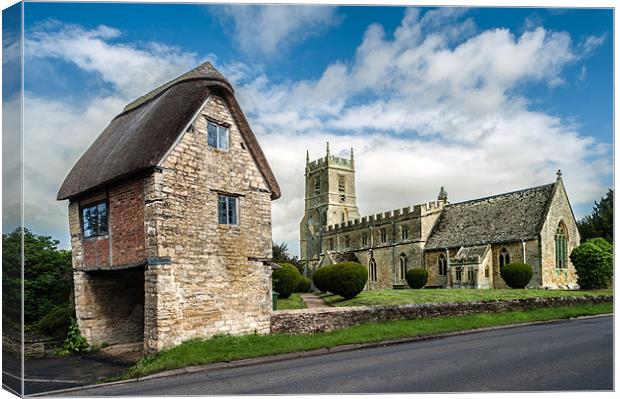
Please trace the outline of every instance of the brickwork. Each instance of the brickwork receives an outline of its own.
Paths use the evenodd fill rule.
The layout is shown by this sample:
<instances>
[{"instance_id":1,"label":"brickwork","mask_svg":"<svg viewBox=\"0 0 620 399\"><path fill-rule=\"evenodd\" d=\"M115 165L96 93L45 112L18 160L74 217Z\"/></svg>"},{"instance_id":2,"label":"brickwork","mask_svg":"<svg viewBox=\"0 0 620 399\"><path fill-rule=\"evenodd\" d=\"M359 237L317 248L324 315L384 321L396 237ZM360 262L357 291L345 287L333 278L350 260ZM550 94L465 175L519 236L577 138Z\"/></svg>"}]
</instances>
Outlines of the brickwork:
<instances>
[{"instance_id":1,"label":"brickwork","mask_svg":"<svg viewBox=\"0 0 620 399\"><path fill-rule=\"evenodd\" d=\"M111 187L109 191L109 225L112 244L112 265L128 265L145 261L144 205L144 179L132 179L120 185Z\"/></svg>"},{"instance_id":2,"label":"brickwork","mask_svg":"<svg viewBox=\"0 0 620 399\"><path fill-rule=\"evenodd\" d=\"M268 333L271 307L271 269L259 260L271 258L271 214L270 193L262 175L245 146L235 123L223 100L217 96L212 96L189 131L184 134L162 163L162 172L150 175L145 188L147 255L161 259L170 258L170 264L149 265L145 275L146 293L145 350L152 351L175 345L194 337L207 337L220 334ZM219 192L238 197L238 225L218 224L217 204ZM217 150L207 145L207 119L229 127L230 143L228 151Z\"/></svg>"},{"instance_id":3,"label":"brickwork","mask_svg":"<svg viewBox=\"0 0 620 399\"><path fill-rule=\"evenodd\" d=\"M499 313L516 310L521 310L562 306L570 306L580 304L592 304L613 302L613 296L600 296L596 297L575 297L541 298L453 303L435 303L366 307L317 308L274 312L271 321L271 333L300 334L330 331L364 323L378 323L396 320L413 320L425 318L448 316L459 316L482 313Z\"/></svg>"}]
</instances>

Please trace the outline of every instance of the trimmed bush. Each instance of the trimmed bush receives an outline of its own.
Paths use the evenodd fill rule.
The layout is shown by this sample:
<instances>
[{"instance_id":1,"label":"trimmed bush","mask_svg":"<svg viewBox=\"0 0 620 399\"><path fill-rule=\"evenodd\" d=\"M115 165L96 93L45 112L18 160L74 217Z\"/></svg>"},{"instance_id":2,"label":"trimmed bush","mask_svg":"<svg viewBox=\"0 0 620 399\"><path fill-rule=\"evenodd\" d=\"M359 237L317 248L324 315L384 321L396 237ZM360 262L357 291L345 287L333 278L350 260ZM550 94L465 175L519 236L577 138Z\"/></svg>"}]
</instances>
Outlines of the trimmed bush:
<instances>
[{"instance_id":1,"label":"trimmed bush","mask_svg":"<svg viewBox=\"0 0 620 399\"><path fill-rule=\"evenodd\" d=\"M577 273L577 281L581 289L599 289L609 287L613 274L613 246L603 239L599 238L587 240L587 241L573 250L570 256L571 261L575 268Z\"/></svg>"},{"instance_id":2,"label":"trimmed bush","mask_svg":"<svg viewBox=\"0 0 620 399\"><path fill-rule=\"evenodd\" d=\"M274 290L278 292L280 298L288 299L299 283L301 276L298 270L294 265L286 263L280 264L281 268L274 271L272 276L273 286Z\"/></svg>"},{"instance_id":3,"label":"trimmed bush","mask_svg":"<svg viewBox=\"0 0 620 399\"><path fill-rule=\"evenodd\" d=\"M531 266L527 264L523 263L511 263L504 266L500 271L501 276L508 286L512 288L525 288L531 279L533 275L533 271Z\"/></svg>"},{"instance_id":4,"label":"trimmed bush","mask_svg":"<svg viewBox=\"0 0 620 399\"><path fill-rule=\"evenodd\" d=\"M425 269L415 268L407 271L405 275L406 280L409 286L414 289L418 289L423 288L426 283L428 279L428 273Z\"/></svg>"},{"instance_id":5,"label":"trimmed bush","mask_svg":"<svg viewBox=\"0 0 620 399\"><path fill-rule=\"evenodd\" d=\"M304 293L310 292L311 290L311 282L309 278L305 276L301 276L300 280L295 290L295 292Z\"/></svg>"},{"instance_id":6,"label":"trimmed bush","mask_svg":"<svg viewBox=\"0 0 620 399\"><path fill-rule=\"evenodd\" d=\"M333 265L327 265L329 266L324 266L316 270L313 275L313 281L315 286L319 291L326 292L331 291L329 285L329 279L328 274L329 276L330 271L333 267Z\"/></svg>"},{"instance_id":7,"label":"trimmed bush","mask_svg":"<svg viewBox=\"0 0 620 399\"><path fill-rule=\"evenodd\" d=\"M328 289L331 292L339 295L346 299L351 299L358 295L363 289L368 278L368 272L366 267L358 263L352 262L345 262L343 263L335 264L327 271Z\"/></svg>"}]
</instances>

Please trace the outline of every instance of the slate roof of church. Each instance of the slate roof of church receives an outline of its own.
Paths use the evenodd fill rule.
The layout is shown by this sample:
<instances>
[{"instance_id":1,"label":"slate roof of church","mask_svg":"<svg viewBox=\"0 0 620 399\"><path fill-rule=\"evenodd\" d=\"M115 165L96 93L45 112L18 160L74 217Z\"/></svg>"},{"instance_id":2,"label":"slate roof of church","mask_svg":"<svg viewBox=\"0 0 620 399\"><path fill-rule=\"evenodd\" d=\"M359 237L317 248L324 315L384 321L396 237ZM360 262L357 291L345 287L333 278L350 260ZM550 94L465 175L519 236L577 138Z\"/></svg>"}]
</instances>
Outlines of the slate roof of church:
<instances>
[{"instance_id":1,"label":"slate roof of church","mask_svg":"<svg viewBox=\"0 0 620 399\"><path fill-rule=\"evenodd\" d=\"M441 249L525 240L535 238L540 233L544 222L557 184L553 183L545 185L479 199L446 205L435 225L425 245L425 249Z\"/></svg>"},{"instance_id":2,"label":"slate roof of church","mask_svg":"<svg viewBox=\"0 0 620 399\"><path fill-rule=\"evenodd\" d=\"M156 167L198 111L210 94L216 93L222 96L232 115L248 148L264 177L271 192L271 199L280 198L280 188L270 167L234 95L234 90L228 81L210 63L206 62L186 73L166 83L127 105L121 113L115 117L77 162L68 174L58 192L57 199L61 200L74 197L88 191L100 188L125 178L149 171Z\"/></svg>"}]
</instances>

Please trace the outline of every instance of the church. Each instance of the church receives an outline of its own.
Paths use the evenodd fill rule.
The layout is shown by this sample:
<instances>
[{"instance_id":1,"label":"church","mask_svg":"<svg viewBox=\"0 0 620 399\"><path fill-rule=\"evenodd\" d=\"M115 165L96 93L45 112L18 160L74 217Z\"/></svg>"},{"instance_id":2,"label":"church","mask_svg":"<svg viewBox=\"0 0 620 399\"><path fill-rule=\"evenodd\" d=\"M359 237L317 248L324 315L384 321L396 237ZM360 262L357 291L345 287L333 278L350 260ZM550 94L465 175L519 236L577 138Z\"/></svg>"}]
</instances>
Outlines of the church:
<instances>
[{"instance_id":1,"label":"church","mask_svg":"<svg viewBox=\"0 0 620 399\"><path fill-rule=\"evenodd\" d=\"M570 253L581 242L576 222L559 170L555 182L525 189L457 203L450 203L446 192L442 186L436 200L362 217L356 202L355 179L355 163L353 149L349 158L338 157L330 154L328 142L326 156L313 161L306 156L305 179L305 213L300 225L300 256L310 271L322 266L345 261L358 262L368 267L368 279L366 289L406 288L405 272L412 268L422 268L428 271L427 288L508 288L500 274L502 267L513 262L522 262L533 266L533 275L528 288L567 289L578 289L576 271L569 258Z\"/></svg>"}]
</instances>

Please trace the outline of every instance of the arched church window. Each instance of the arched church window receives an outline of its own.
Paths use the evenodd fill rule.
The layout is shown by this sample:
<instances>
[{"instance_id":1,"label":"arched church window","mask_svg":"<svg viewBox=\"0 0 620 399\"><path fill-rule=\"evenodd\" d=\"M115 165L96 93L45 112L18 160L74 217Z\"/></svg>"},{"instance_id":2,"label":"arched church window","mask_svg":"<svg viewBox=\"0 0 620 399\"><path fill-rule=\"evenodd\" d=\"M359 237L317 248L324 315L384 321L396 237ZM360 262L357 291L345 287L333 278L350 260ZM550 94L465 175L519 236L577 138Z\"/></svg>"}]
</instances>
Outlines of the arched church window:
<instances>
[{"instance_id":1,"label":"arched church window","mask_svg":"<svg viewBox=\"0 0 620 399\"><path fill-rule=\"evenodd\" d=\"M567 268L568 236L566 227L563 222L560 222L556 231L555 240L555 261L557 269L563 269Z\"/></svg>"},{"instance_id":2,"label":"arched church window","mask_svg":"<svg viewBox=\"0 0 620 399\"><path fill-rule=\"evenodd\" d=\"M376 282L377 280L377 267L374 258L370 260L369 267L369 278L371 282Z\"/></svg>"},{"instance_id":3,"label":"arched church window","mask_svg":"<svg viewBox=\"0 0 620 399\"><path fill-rule=\"evenodd\" d=\"M445 255L442 253L440 255L438 259L439 275L443 275L442 276L447 274L447 264Z\"/></svg>"},{"instance_id":4,"label":"arched church window","mask_svg":"<svg viewBox=\"0 0 620 399\"><path fill-rule=\"evenodd\" d=\"M400 280L404 280L405 278L406 273L407 269L407 258L405 254L400 254L399 261L399 270L398 277Z\"/></svg>"},{"instance_id":5,"label":"arched church window","mask_svg":"<svg viewBox=\"0 0 620 399\"><path fill-rule=\"evenodd\" d=\"M319 177L315 177L314 182L315 193L318 194L320 193L320 179Z\"/></svg>"},{"instance_id":6,"label":"arched church window","mask_svg":"<svg viewBox=\"0 0 620 399\"><path fill-rule=\"evenodd\" d=\"M510 255L506 248L502 248L499 254L499 264L501 270L505 265L506 265L510 263Z\"/></svg>"},{"instance_id":7,"label":"arched church window","mask_svg":"<svg viewBox=\"0 0 620 399\"><path fill-rule=\"evenodd\" d=\"M486 279L487 278L489 277L489 268L488 264L485 268L484 274Z\"/></svg>"}]
</instances>

